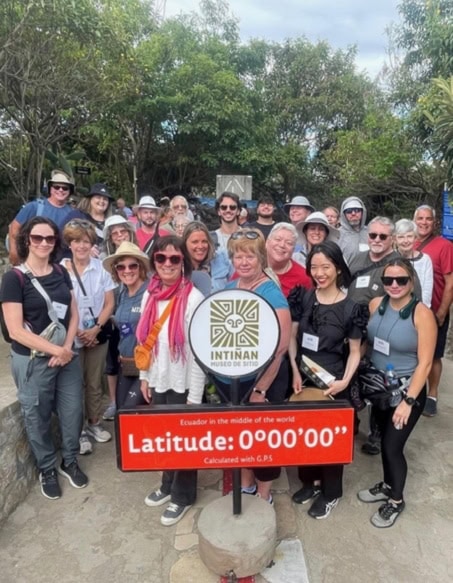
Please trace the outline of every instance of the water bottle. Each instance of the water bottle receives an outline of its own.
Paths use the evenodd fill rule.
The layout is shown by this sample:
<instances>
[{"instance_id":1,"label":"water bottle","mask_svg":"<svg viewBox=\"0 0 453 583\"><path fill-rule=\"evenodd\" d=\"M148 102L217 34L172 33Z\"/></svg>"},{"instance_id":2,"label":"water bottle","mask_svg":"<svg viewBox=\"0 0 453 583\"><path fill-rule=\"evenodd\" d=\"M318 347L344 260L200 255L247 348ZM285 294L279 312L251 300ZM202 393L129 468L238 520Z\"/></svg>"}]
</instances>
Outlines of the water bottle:
<instances>
[{"instance_id":1,"label":"water bottle","mask_svg":"<svg viewBox=\"0 0 453 583\"><path fill-rule=\"evenodd\" d=\"M400 386L399 380L392 363L388 363L386 366L385 379L385 383L388 390L391 395L389 403L390 407L394 407L398 406L402 399L402 392Z\"/></svg>"},{"instance_id":2,"label":"water bottle","mask_svg":"<svg viewBox=\"0 0 453 583\"><path fill-rule=\"evenodd\" d=\"M213 385L215 384L211 384L206 387L206 398L207 404L217 404L221 403L221 401L220 397L217 392L216 387Z\"/></svg>"}]
</instances>

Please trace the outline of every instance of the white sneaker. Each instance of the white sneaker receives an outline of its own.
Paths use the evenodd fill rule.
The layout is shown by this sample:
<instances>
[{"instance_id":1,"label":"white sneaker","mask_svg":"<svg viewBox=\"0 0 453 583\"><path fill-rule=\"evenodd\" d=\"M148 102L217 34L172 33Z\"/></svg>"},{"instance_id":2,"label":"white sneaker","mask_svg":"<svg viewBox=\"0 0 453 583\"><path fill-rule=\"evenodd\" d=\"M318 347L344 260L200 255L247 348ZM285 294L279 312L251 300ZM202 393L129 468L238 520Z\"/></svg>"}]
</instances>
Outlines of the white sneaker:
<instances>
[{"instance_id":1,"label":"white sneaker","mask_svg":"<svg viewBox=\"0 0 453 583\"><path fill-rule=\"evenodd\" d=\"M111 421L115 419L116 411L116 406L115 402L113 402L108 405L103 415L103 420L106 420Z\"/></svg>"},{"instance_id":2,"label":"white sneaker","mask_svg":"<svg viewBox=\"0 0 453 583\"><path fill-rule=\"evenodd\" d=\"M87 455L92 453L93 449L92 444L88 437L86 433L86 431L82 431L82 432L79 438L79 451L80 455Z\"/></svg>"},{"instance_id":3,"label":"white sneaker","mask_svg":"<svg viewBox=\"0 0 453 583\"><path fill-rule=\"evenodd\" d=\"M112 439L112 435L106 430L102 426L99 422L95 424L86 424L86 433L90 436L94 438L98 443L104 443L109 441Z\"/></svg>"}]
</instances>

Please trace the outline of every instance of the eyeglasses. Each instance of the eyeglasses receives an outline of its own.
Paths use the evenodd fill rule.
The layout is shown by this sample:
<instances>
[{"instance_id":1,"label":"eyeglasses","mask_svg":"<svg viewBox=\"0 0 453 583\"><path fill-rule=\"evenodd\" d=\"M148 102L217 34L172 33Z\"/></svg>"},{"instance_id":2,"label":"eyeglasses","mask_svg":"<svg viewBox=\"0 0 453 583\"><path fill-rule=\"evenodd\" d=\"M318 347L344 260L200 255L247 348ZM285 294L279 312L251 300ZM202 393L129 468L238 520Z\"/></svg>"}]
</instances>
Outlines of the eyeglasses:
<instances>
[{"instance_id":1,"label":"eyeglasses","mask_svg":"<svg viewBox=\"0 0 453 583\"><path fill-rule=\"evenodd\" d=\"M260 237L260 234L254 231L245 231L247 232L242 231L238 231L234 233L229 237L233 240L236 240L242 238L246 238L252 240L254 240Z\"/></svg>"},{"instance_id":2,"label":"eyeglasses","mask_svg":"<svg viewBox=\"0 0 453 583\"><path fill-rule=\"evenodd\" d=\"M219 206L220 210L225 211L229 210L234 211L238 209L237 205L230 205L222 204L220 205Z\"/></svg>"},{"instance_id":3,"label":"eyeglasses","mask_svg":"<svg viewBox=\"0 0 453 583\"><path fill-rule=\"evenodd\" d=\"M179 265L182 261L183 257L180 255L167 255L163 253L155 253L154 256L154 261L159 264L164 264L168 259L172 265Z\"/></svg>"},{"instance_id":4,"label":"eyeglasses","mask_svg":"<svg viewBox=\"0 0 453 583\"><path fill-rule=\"evenodd\" d=\"M372 240L374 240L378 238L382 241L383 241L387 240L390 235L386 234L378 233L368 233L369 238Z\"/></svg>"},{"instance_id":5,"label":"eyeglasses","mask_svg":"<svg viewBox=\"0 0 453 583\"><path fill-rule=\"evenodd\" d=\"M93 224L88 221L81 219L76 219L69 221L66 226L73 228L76 227L87 229L89 229L93 228Z\"/></svg>"},{"instance_id":6,"label":"eyeglasses","mask_svg":"<svg viewBox=\"0 0 453 583\"><path fill-rule=\"evenodd\" d=\"M349 214L356 213L356 214L362 212L363 209L359 208L350 208L350 209L343 210L345 214Z\"/></svg>"},{"instance_id":7,"label":"eyeglasses","mask_svg":"<svg viewBox=\"0 0 453 583\"><path fill-rule=\"evenodd\" d=\"M42 244L44 242L49 245L55 245L57 238L55 235L45 236L40 235L36 234L30 234L29 236L30 240L33 244L38 245Z\"/></svg>"},{"instance_id":8,"label":"eyeglasses","mask_svg":"<svg viewBox=\"0 0 453 583\"><path fill-rule=\"evenodd\" d=\"M135 271L139 269L139 264L137 263L133 263L129 264L117 264L114 266L115 270L119 273L121 273L127 270L131 271Z\"/></svg>"},{"instance_id":9,"label":"eyeglasses","mask_svg":"<svg viewBox=\"0 0 453 583\"><path fill-rule=\"evenodd\" d=\"M187 209L187 205L174 205L173 208L176 209Z\"/></svg>"},{"instance_id":10,"label":"eyeglasses","mask_svg":"<svg viewBox=\"0 0 453 583\"><path fill-rule=\"evenodd\" d=\"M124 228L122 229L117 230L113 230L111 231L111 235L112 237L119 236L124 236L128 231L128 230Z\"/></svg>"},{"instance_id":11,"label":"eyeglasses","mask_svg":"<svg viewBox=\"0 0 453 583\"><path fill-rule=\"evenodd\" d=\"M401 287L407 285L410 280L410 276L400 276L396 277L388 276L382 276L381 279L383 285L386 286L390 286L395 281L397 285Z\"/></svg>"},{"instance_id":12,"label":"eyeglasses","mask_svg":"<svg viewBox=\"0 0 453 583\"><path fill-rule=\"evenodd\" d=\"M61 190L65 192L68 192L70 190L69 186L59 185L50 184L52 185L50 186L56 190Z\"/></svg>"}]
</instances>

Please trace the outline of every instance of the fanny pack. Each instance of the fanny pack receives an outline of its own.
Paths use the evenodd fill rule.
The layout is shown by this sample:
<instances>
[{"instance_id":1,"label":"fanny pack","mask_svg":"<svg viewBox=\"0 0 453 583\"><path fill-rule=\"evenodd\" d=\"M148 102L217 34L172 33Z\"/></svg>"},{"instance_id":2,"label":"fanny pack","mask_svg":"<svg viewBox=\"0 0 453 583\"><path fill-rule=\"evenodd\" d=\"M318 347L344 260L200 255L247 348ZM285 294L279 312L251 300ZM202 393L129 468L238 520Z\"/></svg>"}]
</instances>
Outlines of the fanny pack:
<instances>
[{"instance_id":1,"label":"fanny pack","mask_svg":"<svg viewBox=\"0 0 453 583\"><path fill-rule=\"evenodd\" d=\"M379 409L384 410L398 406L402 401L407 388L410 382L410 377L406 377L398 378L399 388L391 388L387 386L386 381L385 373L371 365L359 367L358 376L360 397L364 400L368 401Z\"/></svg>"}]
</instances>

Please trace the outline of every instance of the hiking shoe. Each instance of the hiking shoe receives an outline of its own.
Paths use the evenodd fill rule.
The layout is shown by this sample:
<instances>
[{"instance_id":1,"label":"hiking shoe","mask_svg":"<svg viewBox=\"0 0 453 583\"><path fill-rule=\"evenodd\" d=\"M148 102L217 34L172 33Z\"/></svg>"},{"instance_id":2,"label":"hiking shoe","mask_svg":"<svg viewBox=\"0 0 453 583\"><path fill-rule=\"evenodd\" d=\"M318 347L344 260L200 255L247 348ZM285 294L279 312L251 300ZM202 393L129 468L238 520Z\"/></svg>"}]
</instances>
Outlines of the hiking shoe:
<instances>
[{"instance_id":1,"label":"hiking shoe","mask_svg":"<svg viewBox=\"0 0 453 583\"><path fill-rule=\"evenodd\" d=\"M73 461L73 462L66 466L63 461L59 469L58 467L58 472L69 480L70 483L73 487L78 489L86 487L88 483L88 478L82 471L79 467L77 461Z\"/></svg>"},{"instance_id":2,"label":"hiking shoe","mask_svg":"<svg viewBox=\"0 0 453 583\"><path fill-rule=\"evenodd\" d=\"M313 503L308 512L310 516L316 519L323 519L328 517L331 511L338 503L339 499L336 498L329 500L322 494L316 497Z\"/></svg>"},{"instance_id":3,"label":"hiking shoe","mask_svg":"<svg viewBox=\"0 0 453 583\"><path fill-rule=\"evenodd\" d=\"M370 455L377 455L381 453L381 446L379 442L367 441L362 445L361 450L364 453Z\"/></svg>"},{"instance_id":4,"label":"hiking shoe","mask_svg":"<svg viewBox=\"0 0 453 583\"><path fill-rule=\"evenodd\" d=\"M82 432L79 438L79 451L80 455L87 455L92 453L93 449L92 444L87 435L85 431L82 431Z\"/></svg>"},{"instance_id":5,"label":"hiking shoe","mask_svg":"<svg viewBox=\"0 0 453 583\"><path fill-rule=\"evenodd\" d=\"M154 507L162 505L167 502L171 499L171 495L163 493L160 488L155 491L151 492L145 499L145 504L150 507Z\"/></svg>"},{"instance_id":6,"label":"hiking shoe","mask_svg":"<svg viewBox=\"0 0 453 583\"><path fill-rule=\"evenodd\" d=\"M424 409L423 411L423 415L428 417L432 417L436 415L437 413L437 399L433 397L428 396L426 400Z\"/></svg>"},{"instance_id":7,"label":"hiking shoe","mask_svg":"<svg viewBox=\"0 0 453 583\"><path fill-rule=\"evenodd\" d=\"M115 402L111 402L106 409L103 414L103 420L111 421L115 419L116 411L117 411Z\"/></svg>"},{"instance_id":8,"label":"hiking shoe","mask_svg":"<svg viewBox=\"0 0 453 583\"><path fill-rule=\"evenodd\" d=\"M86 433L95 439L96 442L100 443L104 443L109 441L112 439L112 435L106 430L102 426L99 422L95 424L86 424Z\"/></svg>"},{"instance_id":9,"label":"hiking shoe","mask_svg":"<svg viewBox=\"0 0 453 583\"><path fill-rule=\"evenodd\" d=\"M321 493L320 485L306 484L303 487L293 494L292 499L294 503L301 504L306 504L308 501L317 496Z\"/></svg>"},{"instance_id":10,"label":"hiking shoe","mask_svg":"<svg viewBox=\"0 0 453 583\"><path fill-rule=\"evenodd\" d=\"M175 524L181 520L185 514L191 507L193 505L181 506L174 503L170 503L166 510L163 513L160 521L162 525L166 526L170 526Z\"/></svg>"},{"instance_id":11,"label":"hiking shoe","mask_svg":"<svg viewBox=\"0 0 453 583\"><path fill-rule=\"evenodd\" d=\"M380 507L378 511L370 518L371 522L375 527L380 528L387 528L392 526L405 507L404 501L397 503L392 502L388 501Z\"/></svg>"},{"instance_id":12,"label":"hiking shoe","mask_svg":"<svg viewBox=\"0 0 453 583\"><path fill-rule=\"evenodd\" d=\"M387 501L390 497L391 493L391 489L383 482L379 482L369 489L362 490L357 493L357 496L359 500L366 503L370 503L382 501Z\"/></svg>"},{"instance_id":13,"label":"hiking shoe","mask_svg":"<svg viewBox=\"0 0 453 583\"><path fill-rule=\"evenodd\" d=\"M55 467L49 470L41 471L39 475L39 479L41 486L41 491L44 497L52 500L57 499L61 497L61 491L58 480L58 476Z\"/></svg>"}]
</instances>

